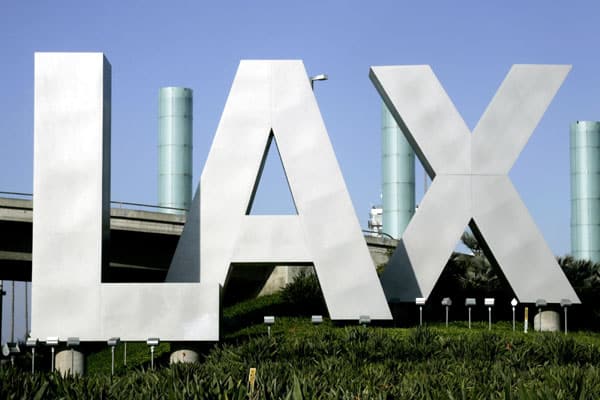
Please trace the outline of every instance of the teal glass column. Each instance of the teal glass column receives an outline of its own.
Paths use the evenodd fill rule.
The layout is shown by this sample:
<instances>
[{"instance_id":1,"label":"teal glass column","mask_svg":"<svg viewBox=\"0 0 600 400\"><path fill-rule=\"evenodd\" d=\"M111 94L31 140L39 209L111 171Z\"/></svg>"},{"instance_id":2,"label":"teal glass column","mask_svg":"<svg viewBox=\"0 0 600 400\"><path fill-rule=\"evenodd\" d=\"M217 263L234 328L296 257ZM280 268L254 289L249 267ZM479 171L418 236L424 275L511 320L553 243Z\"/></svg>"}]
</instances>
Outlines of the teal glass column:
<instances>
[{"instance_id":1,"label":"teal glass column","mask_svg":"<svg viewBox=\"0 0 600 400\"><path fill-rule=\"evenodd\" d=\"M586 121L578 121L570 125L570 153L571 175L571 253L574 258L590 260L594 262L600 262L600 122Z\"/></svg>"},{"instance_id":2,"label":"teal glass column","mask_svg":"<svg viewBox=\"0 0 600 400\"><path fill-rule=\"evenodd\" d=\"M159 90L159 130L158 161L159 165L158 178L158 192L159 206L186 209L190 208L192 197L192 149L193 145L192 138L193 106L192 89L178 87L166 87ZM162 210L169 213L182 213L185 211L170 210Z\"/></svg>"},{"instance_id":3,"label":"teal glass column","mask_svg":"<svg viewBox=\"0 0 600 400\"><path fill-rule=\"evenodd\" d=\"M383 232L388 234L395 238L400 238L413 215L415 210L415 156L413 150L385 104L382 104L382 185L383 207Z\"/></svg>"}]
</instances>

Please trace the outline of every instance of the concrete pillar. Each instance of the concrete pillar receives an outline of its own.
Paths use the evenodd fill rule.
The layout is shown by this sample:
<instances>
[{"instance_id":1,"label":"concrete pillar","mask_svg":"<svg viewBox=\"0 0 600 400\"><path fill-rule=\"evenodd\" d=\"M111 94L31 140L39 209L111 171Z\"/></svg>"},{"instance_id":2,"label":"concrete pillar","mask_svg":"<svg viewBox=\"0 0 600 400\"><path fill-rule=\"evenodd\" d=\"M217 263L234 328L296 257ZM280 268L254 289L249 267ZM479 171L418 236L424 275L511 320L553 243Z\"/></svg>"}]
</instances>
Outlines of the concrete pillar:
<instances>
[{"instance_id":1,"label":"concrete pillar","mask_svg":"<svg viewBox=\"0 0 600 400\"><path fill-rule=\"evenodd\" d=\"M260 291L258 297L271 294L276 293L283 289L287 284L292 282L300 273L304 272L308 274L314 273L314 268L311 266L276 266Z\"/></svg>"},{"instance_id":2,"label":"concrete pillar","mask_svg":"<svg viewBox=\"0 0 600 400\"><path fill-rule=\"evenodd\" d=\"M578 121L570 125L571 203L571 253L574 258L589 260L596 263L600 261L600 165L598 161L600 157L600 122L594 121Z\"/></svg>"},{"instance_id":3,"label":"concrete pillar","mask_svg":"<svg viewBox=\"0 0 600 400\"><path fill-rule=\"evenodd\" d=\"M159 161L158 188L159 206L186 209L190 209L192 198L192 158L193 136L192 131L193 97L191 89L179 87L164 87L159 90L159 138L158 155ZM173 210L163 210L169 213L183 214L183 211Z\"/></svg>"},{"instance_id":4,"label":"concrete pillar","mask_svg":"<svg viewBox=\"0 0 600 400\"><path fill-rule=\"evenodd\" d=\"M381 130L382 138L382 189L383 203L382 230L396 239L400 238L413 215L415 211L415 157L414 152L386 105L382 104L382 126Z\"/></svg>"},{"instance_id":5,"label":"concrete pillar","mask_svg":"<svg viewBox=\"0 0 600 400\"><path fill-rule=\"evenodd\" d=\"M84 374L85 366L85 356L82 352L75 350L68 349L58 352L55 357L55 369L59 372L64 376L71 375L73 371L73 373L80 376Z\"/></svg>"},{"instance_id":6,"label":"concrete pillar","mask_svg":"<svg viewBox=\"0 0 600 400\"><path fill-rule=\"evenodd\" d=\"M555 332L560 330L560 314L555 311L543 311L535 315L534 320L534 331L540 331L540 316L541 318L541 330L547 332Z\"/></svg>"},{"instance_id":7,"label":"concrete pillar","mask_svg":"<svg viewBox=\"0 0 600 400\"><path fill-rule=\"evenodd\" d=\"M183 363L199 363L199 355L196 351L187 349L179 349L170 354L170 364Z\"/></svg>"}]
</instances>

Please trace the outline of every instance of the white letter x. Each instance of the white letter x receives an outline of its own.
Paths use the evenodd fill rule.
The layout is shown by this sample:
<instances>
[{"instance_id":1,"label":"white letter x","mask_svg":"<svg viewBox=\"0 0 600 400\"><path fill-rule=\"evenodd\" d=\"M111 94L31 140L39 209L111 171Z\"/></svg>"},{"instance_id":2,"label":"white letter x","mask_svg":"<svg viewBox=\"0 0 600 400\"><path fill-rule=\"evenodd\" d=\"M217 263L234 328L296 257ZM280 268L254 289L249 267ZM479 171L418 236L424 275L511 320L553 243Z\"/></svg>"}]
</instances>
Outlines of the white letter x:
<instances>
[{"instance_id":1,"label":"white letter x","mask_svg":"<svg viewBox=\"0 0 600 400\"><path fill-rule=\"evenodd\" d=\"M371 67L370 78L433 180L432 185L407 228L382 278L383 286L389 301L413 301L417 297L428 297L467 224L479 239L492 263L499 265L520 302L533 302L541 298L551 302L559 302L563 297L579 303L578 298L555 259L508 177L508 173L571 68L563 65L514 65L510 71L475 128L472 135L429 66L403 66Z\"/></svg>"}]
</instances>

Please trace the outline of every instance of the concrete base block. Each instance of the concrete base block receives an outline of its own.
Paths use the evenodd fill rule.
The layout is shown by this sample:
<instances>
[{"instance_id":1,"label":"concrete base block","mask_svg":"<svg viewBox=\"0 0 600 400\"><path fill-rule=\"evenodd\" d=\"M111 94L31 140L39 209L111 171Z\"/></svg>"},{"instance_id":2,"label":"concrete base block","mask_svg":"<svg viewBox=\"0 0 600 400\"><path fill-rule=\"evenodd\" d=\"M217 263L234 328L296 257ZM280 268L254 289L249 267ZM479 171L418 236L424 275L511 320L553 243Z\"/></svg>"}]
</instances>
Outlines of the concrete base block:
<instances>
[{"instance_id":1,"label":"concrete base block","mask_svg":"<svg viewBox=\"0 0 600 400\"><path fill-rule=\"evenodd\" d=\"M555 332L560 330L561 323L560 320L560 314L555 311L541 311L541 331L551 332ZM540 312L534 316L534 331L540 331Z\"/></svg>"},{"instance_id":2,"label":"concrete base block","mask_svg":"<svg viewBox=\"0 0 600 400\"><path fill-rule=\"evenodd\" d=\"M170 364L183 363L199 363L199 354L195 351L187 349L181 349L171 353L170 358Z\"/></svg>"},{"instance_id":3,"label":"concrete base block","mask_svg":"<svg viewBox=\"0 0 600 400\"><path fill-rule=\"evenodd\" d=\"M80 376L84 374L85 366L85 357L83 353L78 351L69 349L58 352L55 357L55 369L59 372L64 376L75 374Z\"/></svg>"}]
</instances>

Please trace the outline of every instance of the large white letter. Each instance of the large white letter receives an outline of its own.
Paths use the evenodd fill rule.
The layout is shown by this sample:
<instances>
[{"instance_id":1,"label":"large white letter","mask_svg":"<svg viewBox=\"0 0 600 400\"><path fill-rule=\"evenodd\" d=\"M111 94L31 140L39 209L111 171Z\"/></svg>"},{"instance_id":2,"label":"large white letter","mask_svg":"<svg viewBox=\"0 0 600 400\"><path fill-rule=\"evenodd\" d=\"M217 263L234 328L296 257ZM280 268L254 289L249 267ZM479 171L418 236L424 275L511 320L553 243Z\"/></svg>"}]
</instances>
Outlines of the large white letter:
<instances>
[{"instance_id":1,"label":"large white letter","mask_svg":"<svg viewBox=\"0 0 600 400\"><path fill-rule=\"evenodd\" d=\"M429 66L406 66L372 67L370 77L382 97L433 180L432 185L408 226L383 276L383 285L389 299L393 301L413 301L417 297L429 297L433 287L467 224L482 243L490 260L500 267L520 302L533 302L541 298L551 302L559 302L564 298L579 302L578 298L556 261L508 177L508 173L569 71L571 66L517 65L512 68L474 130L472 135Z\"/></svg>"},{"instance_id":2,"label":"large white letter","mask_svg":"<svg viewBox=\"0 0 600 400\"><path fill-rule=\"evenodd\" d=\"M313 263L332 319L356 320L361 315L368 315L373 319L391 319L391 314L363 236L303 65L302 61L241 61L208 157L190 215L167 278L171 281L214 282L225 284L231 264L260 263L276 264L299 263ZM298 215L273 216L247 215L270 140L276 140Z\"/></svg>"},{"instance_id":3,"label":"large white letter","mask_svg":"<svg viewBox=\"0 0 600 400\"><path fill-rule=\"evenodd\" d=\"M131 341L145 340L149 337L157 337L167 341L219 340L219 286L215 284L102 284L101 279L102 268L108 266L107 242L109 234L110 202L110 110L111 66L101 53L36 53L35 58L34 192L32 270L32 337L42 339L57 335L62 341L69 337L78 337L83 341L104 341L114 336Z\"/></svg>"}]
</instances>

